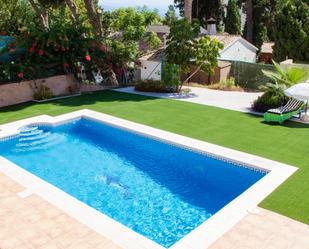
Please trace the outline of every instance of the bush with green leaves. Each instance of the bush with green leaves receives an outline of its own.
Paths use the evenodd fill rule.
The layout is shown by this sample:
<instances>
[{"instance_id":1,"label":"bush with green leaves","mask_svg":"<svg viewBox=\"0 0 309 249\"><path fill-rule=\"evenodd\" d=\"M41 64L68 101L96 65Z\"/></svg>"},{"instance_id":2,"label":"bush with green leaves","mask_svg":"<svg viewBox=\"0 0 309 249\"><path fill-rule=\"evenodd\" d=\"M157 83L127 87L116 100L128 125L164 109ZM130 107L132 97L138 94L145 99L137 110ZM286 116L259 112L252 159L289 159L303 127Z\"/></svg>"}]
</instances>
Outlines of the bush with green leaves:
<instances>
[{"instance_id":1,"label":"bush with green leaves","mask_svg":"<svg viewBox=\"0 0 309 249\"><path fill-rule=\"evenodd\" d=\"M231 77L225 80L221 81L220 81L219 85L221 85L219 86L223 88L221 89L231 89L236 86L236 82L234 77Z\"/></svg>"},{"instance_id":2,"label":"bush with green leaves","mask_svg":"<svg viewBox=\"0 0 309 249\"><path fill-rule=\"evenodd\" d=\"M135 89L136 91L147 92L151 92L166 93L170 93L175 91L175 88L170 86L167 86L164 82L160 81L152 80L144 80L146 81L141 81L136 83L135 85Z\"/></svg>"},{"instance_id":3,"label":"bush with green leaves","mask_svg":"<svg viewBox=\"0 0 309 249\"><path fill-rule=\"evenodd\" d=\"M164 61L163 63L162 80L165 86L169 87L173 87L176 89L177 89L180 83L179 76L180 73L179 68L177 65L168 63Z\"/></svg>"},{"instance_id":4,"label":"bush with green leaves","mask_svg":"<svg viewBox=\"0 0 309 249\"><path fill-rule=\"evenodd\" d=\"M225 32L230 33L228 34L233 34L237 35L241 34L241 19L240 10L238 6L237 0L229 0L227 8L227 15L225 19Z\"/></svg>"},{"instance_id":5,"label":"bush with green leaves","mask_svg":"<svg viewBox=\"0 0 309 249\"><path fill-rule=\"evenodd\" d=\"M32 10L28 0L0 0L0 33L9 35L13 36L18 35L25 31L30 23L37 23L37 21L34 13Z\"/></svg>"},{"instance_id":6,"label":"bush with green leaves","mask_svg":"<svg viewBox=\"0 0 309 249\"><path fill-rule=\"evenodd\" d=\"M276 68L276 72L264 70L262 70L265 75L272 81L259 88L264 91L264 94L255 101L252 107L256 111L261 112L265 112L269 109L278 107L285 103L286 99L287 99L284 93L287 87L291 86L295 84L306 80L309 76L307 70L301 68L295 67L288 67L284 68L274 61L273 62Z\"/></svg>"},{"instance_id":7,"label":"bush with green leaves","mask_svg":"<svg viewBox=\"0 0 309 249\"><path fill-rule=\"evenodd\" d=\"M276 13L274 17L273 34L275 43L274 48L273 55L275 59L281 61L286 59L287 57L294 60L299 61L309 61L309 51L308 53L309 45L309 4L308 0L282 0L278 1Z\"/></svg>"},{"instance_id":8,"label":"bush with green leaves","mask_svg":"<svg viewBox=\"0 0 309 249\"><path fill-rule=\"evenodd\" d=\"M266 92L256 100L255 101L253 104L252 109L257 112L262 112L262 113L266 112L270 109L277 108L285 104L287 100L287 99L284 95L280 95L274 94L271 92Z\"/></svg>"}]
</instances>

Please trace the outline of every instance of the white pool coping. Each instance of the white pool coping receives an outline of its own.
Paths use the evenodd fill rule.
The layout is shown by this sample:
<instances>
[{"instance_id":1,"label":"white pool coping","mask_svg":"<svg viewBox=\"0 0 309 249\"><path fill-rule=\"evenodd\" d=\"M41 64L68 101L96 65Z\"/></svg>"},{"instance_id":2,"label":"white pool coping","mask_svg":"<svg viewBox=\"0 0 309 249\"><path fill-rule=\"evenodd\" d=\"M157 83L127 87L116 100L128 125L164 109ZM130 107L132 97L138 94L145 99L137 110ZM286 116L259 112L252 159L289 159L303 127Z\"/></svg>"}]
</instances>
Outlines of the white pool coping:
<instances>
[{"instance_id":1,"label":"white pool coping","mask_svg":"<svg viewBox=\"0 0 309 249\"><path fill-rule=\"evenodd\" d=\"M27 125L36 124L43 124L55 126L73 119L86 118L101 122L126 129L192 149L201 151L219 158L244 164L253 168L257 168L269 171L269 173L222 209L172 246L171 249L203 249L207 248L235 225L244 217L247 215L249 210L255 207L298 169L292 166L234 150L172 133L93 111L85 109L55 117L43 115L3 125L0 126L0 139L4 139L9 137L18 135L20 128ZM35 193L68 214L125 249L163 249L164 247L137 233L80 201L52 185L32 174L6 159L0 156L0 171L25 187L26 191L23 195L27 196L31 193Z\"/></svg>"}]
</instances>

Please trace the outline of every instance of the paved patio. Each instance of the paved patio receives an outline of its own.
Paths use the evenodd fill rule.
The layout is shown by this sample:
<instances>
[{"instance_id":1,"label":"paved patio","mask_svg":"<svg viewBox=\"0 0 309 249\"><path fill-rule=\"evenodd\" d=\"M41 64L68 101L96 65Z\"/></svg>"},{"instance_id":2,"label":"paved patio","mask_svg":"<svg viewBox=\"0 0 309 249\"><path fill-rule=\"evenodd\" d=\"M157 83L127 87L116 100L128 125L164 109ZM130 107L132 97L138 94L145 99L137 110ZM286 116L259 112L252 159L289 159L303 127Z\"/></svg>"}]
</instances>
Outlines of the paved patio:
<instances>
[{"instance_id":1,"label":"paved patio","mask_svg":"<svg viewBox=\"0 0 309 249\"><path fill-rule=\"evenodd\" d=\"M80 223L38 196L34 194L24 198L18 194L25 188L0 172L0 249L122 249L115 243L93 231L84 225ZM227 233L214 244L210 249L309 249L309 226L269 211L259 208L259 214L249 214L231 230Z\"/></svg>"},{"instance_id":2,"label":"paved patio","mask_svg":"<svg viewBox=\"0 0 309 249\"><path fill-rule=\"evenodd\" d=\"M184 89L190 88L191 90L190 94L167 93L150 93L138 92L134 90L134 87L127 87L123 88L115 89L115 91L137 94L141 95L157 97L177 100L195 103L218 107L237 111L246 112L251 112L250 108L252 104L262 93L241 92L223 91L214 90L205 88L193 87L184 87Z\"/></svg>"},{"instance_id":3,"label":"paved patio","mask_svg":"<svg viewBox=\"0 0 309 249\"><path fill-rule=\"evenodd\" d=\"M69 216L38 196L33 194L25 198L21 197L17 194L25 189L20 185L6 176L0 173L0 248L3 249L121 249L111 241L98 234Z\"/></svg>"},{"instance_id":4,"label":"paved patio","mask_svg":"<svg viewBox=\"0 0 309 249\"><path fill-rule=\"evenodd\" d=\"M252 113L258 115L263 115L260 113L254 112L251 108L252 104L257 98L263 94L262 92L246 92L226 91L214 90L205 88L195 87L185 87L182 89L191 89L191 92L187 94L169 93L161 93L141 92L135 91L133 87L126 87L124 88L112 89L115 91L154 97L170 99L189 102L199 104L211 106L237 111L248 113ZM307 111L307 116L303 116L300 120L297 114L295 117L291 118L292 121L309 124L309 114Z\"/></svg>"}]
</instances>

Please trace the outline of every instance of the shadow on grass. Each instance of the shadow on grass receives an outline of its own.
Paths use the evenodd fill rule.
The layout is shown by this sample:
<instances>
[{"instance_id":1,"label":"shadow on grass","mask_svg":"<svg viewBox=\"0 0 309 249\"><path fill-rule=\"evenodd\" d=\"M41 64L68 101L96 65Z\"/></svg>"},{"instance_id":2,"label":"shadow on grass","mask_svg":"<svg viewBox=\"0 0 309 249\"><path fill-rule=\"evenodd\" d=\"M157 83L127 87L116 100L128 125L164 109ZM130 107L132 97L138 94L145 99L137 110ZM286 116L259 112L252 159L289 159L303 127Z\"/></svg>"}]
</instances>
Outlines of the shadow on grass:
<instances>
[{"instance_id":1,"label":"shadow on grass","mask_svg":"<svg viewBox=\"0 0 309 249\"><path fill-rule=\"evenodd\" d=\"M84 106L90 106L96 104L107 102L127 102L125 101L134 102L139 102L158 99L159 98L132 94L124 93L107 90L100 91L91 93L87 93L80 96L65 98L56 100L48 101L41 103L29 102L21 104L14 105L6 107L0 108L0 113L19 111L23 110L29 107L37 105L38 106L50 105L61 106L73 107Z\"/></svg>"},{"instance_id":2,"label":"shadow on grass","mask_svg":"<svg viewBox=\"0 0 309 249\"><path fill-rule=\"evenodd\" d=\"M97 92L84 94L80 96L58 100L48 103L52 103L56 105L71 106L91 105L96 104L102 102L127 102L125 101L134 102L140 102L153 99L158 99L154 97L152 97L133 94L130 94L118 92L107 90L103 91L99 91Z\"/></svg>"},{"instance_id":3,"label":"shadow on grass","mask_svg":"<svg viewBox=\"0 0 309 249\"><path fill-rule=\"evenodd\" d=\"M277 126L283 128L281 127L290 128L309 128L309 124L302 123L288 120L283 124L279 124L278 122L267 122L263 120L259 122L261 123L270 126L275 127ZM247 116L253 117L257 119L261 119L261 116L256 114L250 113L246 113Z\"/></svg>"}]
</instances>

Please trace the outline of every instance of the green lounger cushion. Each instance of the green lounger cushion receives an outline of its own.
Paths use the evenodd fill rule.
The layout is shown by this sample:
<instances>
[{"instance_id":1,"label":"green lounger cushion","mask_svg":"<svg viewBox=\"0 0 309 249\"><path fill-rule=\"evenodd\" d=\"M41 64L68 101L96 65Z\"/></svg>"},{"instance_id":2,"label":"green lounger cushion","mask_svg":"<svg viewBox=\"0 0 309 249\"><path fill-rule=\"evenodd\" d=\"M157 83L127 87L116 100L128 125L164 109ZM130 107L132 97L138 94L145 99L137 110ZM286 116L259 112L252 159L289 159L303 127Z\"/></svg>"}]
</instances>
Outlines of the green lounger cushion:
<instances>
[{"instance_id":1,"label":"green lounger cushion","mask_svg":"<svg viewBox=\"0 0 309 249\"><path fill-rule=\"evenodd\" d=\"M271 109L267 111L264 115L264 120L267 122L279 122L280 124L284 123L284 121L289 119L295 115L299 114L301 111L304 105L305 104L301 101L291 98L286 105L275 109Z\"/></svg>"}]
</instances>

